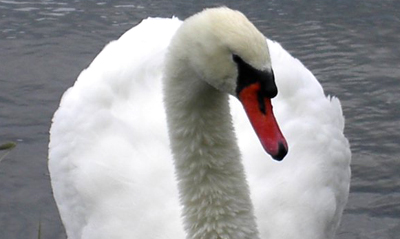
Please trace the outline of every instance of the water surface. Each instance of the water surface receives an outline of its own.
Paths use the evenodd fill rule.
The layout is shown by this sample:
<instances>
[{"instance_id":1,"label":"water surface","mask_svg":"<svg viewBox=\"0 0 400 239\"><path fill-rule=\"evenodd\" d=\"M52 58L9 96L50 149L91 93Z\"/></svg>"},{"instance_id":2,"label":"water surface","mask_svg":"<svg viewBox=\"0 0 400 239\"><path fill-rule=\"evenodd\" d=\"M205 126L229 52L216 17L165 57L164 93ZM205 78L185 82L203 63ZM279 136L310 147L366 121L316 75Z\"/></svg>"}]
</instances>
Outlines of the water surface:
<instances>
[{"instance_id":1,"label":"water surface","mask_svg":"<svg viewBox=\"0 0 400 239\"><path fill-rule=\"evenodd\" d=\"M282 43L285 48L304 63L319 79L327 94L338 96L341 100L346 118L346 133L351 143L353 155L352 167L353 173L350 197L337 238L343 239L374 238L387 239L400 237L400 151L398 146L400 141L399 125L400 107L399 87L400 65L400 13L400 3L393 0L371 1L315 1L206 1L199 3L195 1L81 1L74 0L52 1L0 1L0 142L15 141L19 144L0 165L0 239L21 238L36 238L40 224L43 238L66 238L51 192L47 167L48 130L53 112L57 109L61 95L75 80L80 71L86 67L108 41L118 38L124 32L148 16L168 17L175 15L183 19L206 7L226 5L244 12L266 36Z\"/></svg>"}]
</instances>

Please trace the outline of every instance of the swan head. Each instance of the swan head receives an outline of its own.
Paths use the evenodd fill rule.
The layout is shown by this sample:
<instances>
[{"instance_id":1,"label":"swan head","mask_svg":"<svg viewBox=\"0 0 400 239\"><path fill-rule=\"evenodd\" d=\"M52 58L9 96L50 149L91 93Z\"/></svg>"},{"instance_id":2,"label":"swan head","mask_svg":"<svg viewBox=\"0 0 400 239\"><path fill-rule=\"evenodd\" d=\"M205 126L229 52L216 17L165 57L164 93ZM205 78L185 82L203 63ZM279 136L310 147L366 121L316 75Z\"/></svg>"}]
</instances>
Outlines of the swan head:
<instances>
[{"instance_id":1,"label":"swan head","mask_svg":"<svg viewBox=\"0 0 400 239\"><path fill-rule=\"evenodd\" d=\"M225 92L236 97L241 101L252 124L264 148L274 159L281 160L287 154L288 146L278 126L272 111L271 99L277 95L278 91L274 78L266 37L240 12L225 7L205 9L205 10L186 19L171 41L169 54L172 59L172 65L167 65L167 69L174 68L173 71L182 73L187 77L202 80L221 92Z\"/></svg>"}]
</instances>

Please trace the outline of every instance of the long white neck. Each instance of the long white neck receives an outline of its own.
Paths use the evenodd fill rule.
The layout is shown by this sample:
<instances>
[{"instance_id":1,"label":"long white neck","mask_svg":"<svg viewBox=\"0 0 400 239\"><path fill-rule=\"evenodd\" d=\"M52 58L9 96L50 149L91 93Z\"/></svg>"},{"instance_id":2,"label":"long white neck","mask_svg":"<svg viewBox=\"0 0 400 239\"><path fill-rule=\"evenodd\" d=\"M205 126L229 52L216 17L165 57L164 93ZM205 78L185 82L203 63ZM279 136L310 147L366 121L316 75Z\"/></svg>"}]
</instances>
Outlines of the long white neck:
<instances>
[{"instance_id":1,"label":"long white neck","mask_svg":"<svg viewBox=\"0 0 400 239\"><path fill-rule=\"evenodd\" d=\"M195 73L186 71L181 66L178 70L168 71L164 80L164 94L171 146L175 162L176 173L179 184L180 198L183 205L183 215L188 238L231 238L250 239L258 238L258 233L243 167L233 128L228 99L228 95L217 90L201 80L196 78Z\"/></svg>"}]
</instances>

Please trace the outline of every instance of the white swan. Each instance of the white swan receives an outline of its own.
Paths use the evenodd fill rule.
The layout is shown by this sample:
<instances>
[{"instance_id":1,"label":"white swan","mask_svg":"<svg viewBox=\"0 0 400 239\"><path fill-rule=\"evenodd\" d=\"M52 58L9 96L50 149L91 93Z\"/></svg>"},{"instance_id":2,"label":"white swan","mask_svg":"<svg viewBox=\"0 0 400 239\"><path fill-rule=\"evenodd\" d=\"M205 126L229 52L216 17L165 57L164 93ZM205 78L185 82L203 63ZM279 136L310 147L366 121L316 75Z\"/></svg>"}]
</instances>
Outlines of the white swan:
<instances>
[{"instance_id":1,"label":"white swan","mask_svg":"<svg viewBox=\"0 0 400 239\"><path fill-rule=\"evenodd\" d=\"M49 167L54 195L69 239L84 238L217 238L312 239L333 238L348 196L350 176L350 152L348 142L343 134L344 122L339 99L325 97L323 89L312 74L296 59L290 56L278 43L267 40L241 13L225 8L207 9L187 19L183 24L177 19L147 19L127 32L118 40L110 43L80 75L74 86L65 93L55 114L50 132ZM228 104L228 94L238 97L245 107L258 135L258 139L237 99L230 97L231 115ZM269 102L278 89L278 95L272 100L275 115L287 144L274 120ZM278 159L285 156L288 144L289 152L281 162L274 161L264 150Z\"/></svg>"}]
</instances>

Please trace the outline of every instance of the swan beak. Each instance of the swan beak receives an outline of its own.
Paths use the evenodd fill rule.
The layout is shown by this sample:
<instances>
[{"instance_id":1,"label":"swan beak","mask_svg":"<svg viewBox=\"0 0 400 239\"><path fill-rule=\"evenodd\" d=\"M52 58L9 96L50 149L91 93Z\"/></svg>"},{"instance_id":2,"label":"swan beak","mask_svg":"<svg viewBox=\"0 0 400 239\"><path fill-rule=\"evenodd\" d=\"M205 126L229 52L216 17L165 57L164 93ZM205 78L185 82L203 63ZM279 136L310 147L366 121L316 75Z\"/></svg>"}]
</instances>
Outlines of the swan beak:
<instances>
[{"instance_id":1,"label":"swan beak","mask_svg":"<svg viewBox=\"0 0 400 239\"><path fill-rule=\"evenodd\" d=\"M286 141L276 121L272 108L271 99L262 95L261 92L261 85L258 81L249 85L244 88L239 92L238 97L241 102L254 129L263 147L267 153L271 155L275 160L281 161L286 155L288 151L288 146Z\"/></svg>"}]
</instances>

